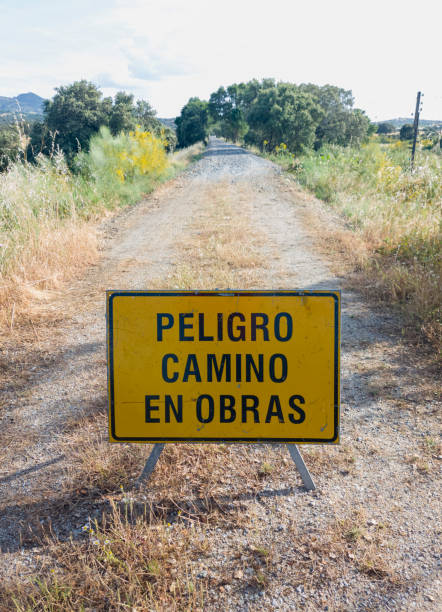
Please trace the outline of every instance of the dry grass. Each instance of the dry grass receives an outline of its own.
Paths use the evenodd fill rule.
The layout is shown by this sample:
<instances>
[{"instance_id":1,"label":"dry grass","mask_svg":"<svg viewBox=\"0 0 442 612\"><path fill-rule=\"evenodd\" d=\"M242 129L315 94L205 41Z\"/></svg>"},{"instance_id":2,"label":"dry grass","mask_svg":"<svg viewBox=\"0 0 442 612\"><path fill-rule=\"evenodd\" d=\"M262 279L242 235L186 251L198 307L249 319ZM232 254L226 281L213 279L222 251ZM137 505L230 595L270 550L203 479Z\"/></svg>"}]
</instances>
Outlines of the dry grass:
<instances>
[{"instance_id":1,"label":"dry grass","mask_svg":"<svg viewBox=\"0 0 442 612\"><path fill-rule=\"evenodd\" d=\"M390 526L368 519L363 509L355 509L350 515L337 517L320 529L307 533L293 519L287 530L284 544L273 545L259 516L251 508L246 514L238 509L212 507L204 524L192 510L176 508L175 515L161 511L161 507L136 503L126 493L121 503L111 503L111 511L99 521L87 522L83 529L84 536L79 539L62 542L50 537L45 541L45 554L41 559L38 573L42 578L19 585L0 587L0 603L5 609L54 611L147 609L160 610L206 610L214 603L214 595L234 590L254 592L267 590L275 579L282 580L286 588L325 594L357 574L361 581L376 582L378 591L402 588L402 581L396 569L393 538ZM228 556L219 555L213 550L220 527L226 528L226 517L230 517L230 530L239 534L244 529L248 530L247 544L240 538L230 542Z\"/></svg>"},{"instance_id":2,"label":"dry grass","mask_svg":"<svg viewBox=\"0 0 442 612\"><path fill-rule=\"evenodd\" d=\"M403 325L403 333L411 340L421 345L428 344L436 349L435 356L437 360L441 340L438 313L442 299L442 286L440 282L440 274L436 274L433 267L429 268L418 261L405 264L395 257L379 252L379 235L375 240L373 232L349 227L342 218L335 215L330 221L330 211L324 209L323 205L313 197L300 191L293 182L291 189L297 201L304 205L300 211L305 220L306 225L311 228L311 236L320 251L327 254L328 259L332 261L338 274L345 275L347 285L359 291L372 301L381 304L394 304L399 306Z\"/></svg>"},{"instance_id":3,"label":"dry grass","mask_svg":"<svg viewBox=\"0 0 442 612\"><path fill-rule=\"evenodd\" d=\"M384 581L396 586L400 586L401 580L396 568L397 561L394 552L394 540L388 525L378 523L374 520L367 519L367 514L365 508L359 508L352 511L349 516L340 517L330 523L327 528L317 532L312 539L312 545L304 551L306 555L320 564L321 570L315 580L345 578L349 573L355 570L371 579Z\"/></svg>"},{"instance_id":4,"label":"dry grass","mask_svg":"<svg viewBox=\"0 0 442 612\"><path fill-rule=\"evenodd\" d=\"M0 298L0 329L2 333L8 334L25 321L35 323L41 318L50 317L51 313L50 302L58 292L67 282L80 275L86 267L95 262L98 257L96 227L91 223L76 218L61 224L52 224L40 229L35 235L31 236L26 248L1 279Z\"/></svg>"},{"instance_id":5,"label":"dry grass","mask_svg":"<svg viewBox=\"0 0 442 612\"><path fill-rule=\"evenodd\" d=\"M0 605L3 609L59 611L148 609L159 610L203 610L206 581L198 580L192 561L206 550L204 527L183 520L171 525L152 515L145 506L145 514L135 517L130 502L121 509L114 504L110 517L104 517L101 523L89 523L85 525L85 537L79 541L60 542L50 538L46 544L48 553L39 569L39 575L46 577L12 589L7 586L0 587Z\"/></svg>"},{"instance_id":6,"label":"dry grass","mask_svg":"<svg viewBox=\"0 0 442 612\"><path fill-rule=\"evenodd\" d=\"M51 161L42 159L37 166L17 163L6 173L0 174L0 335L6 336L23 326L35 325L42 320L49 322L55 317L51 303L73 278L77 278L93 263L99 258L97 233L98 223L121 203L117 194L109 193L107 199L99 193L98 187L70 174L63 158L60 154ZM170 156L170 166L163 178L171 178L181 171L200 154L203 147L200 143ZM158 183L152 183L151 189Z\"/></svg>"},{"instance_id":7,"label":"dry grass","mask_svg":"<svg viewBox=\"0 0 442 612\"><path fill-rule=\"evenodd\" d=\"M234 484L236 495L250 495L262 486L263 481L270 479L274 482L284 483L284 471L291 464L285 448L281 446L268 448L268 458L263 461L262 454L257 456L255 445L243 444L170 444L165 447L155 471L155 479L149 483L149 496L161 500L169 507L178 509L185 500L194 505L195 514L200 515L197 505L201 503L205 513L214 501L228 495ZM63 494L68 496L80 490L83 496L112 493L130 490L141 471L147 456L151 450L151 445L117 444L109 445L107 433L107 416L103 414L93 417L85 417L77 421L73 430L64 439L62 450L69 459Z\"/></svg>"},{"instance_id":8,"label":"dry grass","mask_svg":"<svg viewBox=\"0 0 442 612\"><path fill-rule=\"evenodd\" d=\"M204 215L193 222L191 230L192 239L188 239L180 245L183 259L169 282L170 286L184 289L242 288L250 288L259 284L259 270L266 266L266 262L259 253L258 240L262 240L262 236L252 229L247 221L247 203L248 185L243 185L239 193L236 190L234 198L230 196L229 185L225 183L207 187L202 196L207 203ZM236 208L242 209L243 214L237 215Z\"/></svg>"},{"instance_id":9,"label":"dry grass","mask_svg":"<svg viewBox=\"0 0 442 612\"><path fill-rule=\"evenodd\" d=\"M174 152L170 160L172 165L174 165L181 169L185 168L190 162L198 160L203 152L204 148L204 144L201 142L199 142L186 148L180 149Z\"/></svg>"}]
</instances>

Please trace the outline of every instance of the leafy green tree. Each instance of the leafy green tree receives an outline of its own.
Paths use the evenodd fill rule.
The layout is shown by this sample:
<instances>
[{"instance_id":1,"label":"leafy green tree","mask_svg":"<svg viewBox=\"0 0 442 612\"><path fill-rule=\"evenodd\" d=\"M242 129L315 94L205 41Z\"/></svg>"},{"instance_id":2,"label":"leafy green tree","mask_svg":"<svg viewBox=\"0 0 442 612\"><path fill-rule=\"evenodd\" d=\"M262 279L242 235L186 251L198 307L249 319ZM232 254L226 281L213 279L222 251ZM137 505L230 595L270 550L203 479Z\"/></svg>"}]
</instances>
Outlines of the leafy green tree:
<instances>
[{"instance_id":1,"label":"leafy green tree","mask_svg":"<svg viewBox=\"0 0 442 612\"><path fill-rule=\"evenodd\" d=\"M212 121L211 130L216 132L228 139L236 141L242 138L248 130L248 125L246 121L242 107L242 92L244 85L233 84L226 89L222 86L215 92L211 94L208 105L209 117ZM214 127L215 122L217 126L215 130Z\"/></svg>"},{"instance_id":2,"label":"leafy green tree","mask_svg":"<svg viewBox=\"0 0 442 612\"><path fill-rule=\"evenodd\" d=\"M97 133L101 125L109 125L109 105L107 100L103 104L102 94L94 84L85 80L75 82L71 85L58 87L52 100L46 100L44 104L44 122L48 132L53 134L55 145L60 147L70 160L79 149L87 150L90 138L93 134ZM37 144L32 141L32 145Z\"/></svg>"},{"instance_id":3,"label":"leafy green tree","mask_svg":"<svg viewBox=\"0 0 442 612\"><path fill-rule=\"evenodd\" d=\"M412 140L414 135L414 129L413 125L409 124L404 124L400 129L400 140L404 141L407 140Z\"/></svg>"},{"instance_id":4,"label":"leafy green tree","mask_svg":"<svg viewBox=\"0 0 442 612\"><path fill-rule=\"evenodd\" d=\"M109 125L112 135L117 135L122 132L126 132L135 129L136 124L134 100L134 96L123 91L119 91L116 95L112 106L110 110Z\"/></svg>"},{"instance_id":5,"label":"leafy green tree","mask_svg":"<svg viewBox=\"0 0 442 612\"><path fill-rule=\"evenodd\" d=\"M242 139L248 130L248 125L244 118L242 111L238 108L231 108L224 116L221 127L222 136L229 140L238 141Z\"/></svg>"},{"instance_id":6,"label":"leafy green tree","mask_svg":"<svg viewBox=\"0 0 442 612\"><path fill-rule=\"evenodd\" d=\"M209 111L212 130L230 139L236 139L244 137L247 142L262 146L263 140L267 141L267 148L272 149L282 141L295 151L312 145L318 148L324 144L357 145L364 141L373 130L369 120L363 111L353 108L353 96L351 91L330 85L320 86L312 84L303 84L299 86L289 83L275 83L275 79L264 79L260 81L255 79L246 83L232 84L226 88L221 87L209 97ZM311 132L313 124L316 126L313 141Z\"/></svg>"},{"instance_id":7,"label":"leafy green tree","mask_svg":"<svg viewBox=\"0 0 442 612\"><path fill-rule=\"evenodd\" d=\"M184 106L179 117L175 119L177 131L178 146L183 147L189 146L199 141L205 140L207 136L208 122L208 103L195 97L189 99L188 103Z\"/></svg>"},{"instance_id":8,"label":"leafy green tree","mask_svg":"<svg viewBox=\"0 0 442 612\"><path fill-rule=\"evenodd\" d=\"M220 87L217 91L211 94L209 100L208 105L208 109L209 115L213 122L216 122L223 119L225 114L228 109L227 106L228 102L227 97L227 92L224 87Z\"/></svg>"},{"instance_id":9,"label":"leafy green tree","mask_svg":"<svg viewBox=\"0 0 442 612\"><path fill-rule=\"evenodd\" d=\"M43 121L36 121L31 128L30 141L28 146L27 157L29 161L34 161L36 157L39 153L50 155L51 151L54 147L54 139L49 130L47 124Z\"/></svg>"},{"instance_id":10,"label":"leafy green tree","mask_svg":"<svg viewBox=\"0 0 442 612\"><path fill-rule=\"evenodd\" d=\"M395 127L392 123L386 122L382 122L377 125L377 133L380 134L390 134L394 132L395 132Z\"/></svg>"},{"instance_id":11,"label":"leafy green tree","mask_svg":"<svg viewBox=\"0 0 442 612\"><path fill-rule=\"evenodd\" d=\"M10 163L18 159L20 154L20 142L19 133L15 126L10 124L0 125L0 172L5 171L8 167Z\"/></svg>"},{"instance_id":12,"label":"leafy green tree","mask_svg":"<svg viewBox=\"0 0 442 612\"><path fill-rule=\"evenodd\" d=\"M311 94L323 110L323 116L316 130L315 145L316 150L325 144L337 144L343 146L350 144L356 145L365 140L368 134L370 122L363 111L353 108L354 100L351 90L347 90L331 85L320 86L312 84L301 84L300 90Z\"/></svg>"},{"instance_id":13,"label":"leafy green tree","mask_svg":"<svg viewBox=\"0 0 442 612\"><path fill-rule=\"evenodd\" d=\"M298 152L313 145L316 129L323 116L323 112L311 94L299 90L295 85L288 83L278 83L276 86L261 90L252 104L247 117L250 128L247 140L261 147L265 140L269 149L273 149L283 141L291 151Z\"/></svg>"},{"instance_id":14,"label":"leafy green tree","mask_svg":"<svg viewBox=\"0 0 442 612\"><path fill-rule=\"evenodd\" d=\"M164 131L164 127L155 117L155 112L147 101L140 100L134 105L134 96L123 91L118 92L113 100L109 96L103 99L101 91L92 83L82 80L69 85L56 88L56 93L52 101L45 101L43 121L35 123L32 129L28 157L33 160L39 152L49 155L58 147L62 149L70 164L78 150L88 151L91 136L98 132L100 126L108 126L113 135L134 130L137 125L159 137ZM174 134L169 134L169 142L172 149L176 143L176 138Z\"/></svg>"},{"instance_id":15,"label":"leafy green tree","mask_svg":"<svg viewBox=\"0 0 442 612\"><path fill-rule=\"evenodd\" d=\"M275 83L274 79L265 79L261 82L255 79L246 83L233 84L228 86L227 88L221 87L215 92L211 94L208 107L209 111L209 117L211 121L210 130L228 139L235 140L242 139L249 129L247 119L247 115L253 102L256 98L259 92L263 89L274 87Z\"/></svg>"},{"instance_id":16,"label":"leafy green tree","mask_svg":"<svg viewBox=\"0 0 442 612\"><path fill-rule=\"evenodd\" d=\"M367 138L368 138L377 132L377 124L370 122L368 127L367 134Z\"/></svg>"},{"instance_id":17,"label":"leafy green tree","mask_svg":"<svg viewBox=\"0 0 442 612\"><path fill-rule=\"evenodd\" d=\"M344 136L346 144L353 146L358 146L367 139L370 127L370 120L364 111L360 109L352 109L346 118Z\"/></svg>"},{"instance_id":18,"label":"leafy green tree","mask_svg":"<svg viewBox=\"0 0 442 612\"><path fill-rule=\"evenodd\" d=\"M156 112L148 102L144 100L138 100L135 107L134 112L134 117L137 125L140 125L143 129L147 131L156 132L162 125L156 117Z\"/></svg>"}]
</instances>

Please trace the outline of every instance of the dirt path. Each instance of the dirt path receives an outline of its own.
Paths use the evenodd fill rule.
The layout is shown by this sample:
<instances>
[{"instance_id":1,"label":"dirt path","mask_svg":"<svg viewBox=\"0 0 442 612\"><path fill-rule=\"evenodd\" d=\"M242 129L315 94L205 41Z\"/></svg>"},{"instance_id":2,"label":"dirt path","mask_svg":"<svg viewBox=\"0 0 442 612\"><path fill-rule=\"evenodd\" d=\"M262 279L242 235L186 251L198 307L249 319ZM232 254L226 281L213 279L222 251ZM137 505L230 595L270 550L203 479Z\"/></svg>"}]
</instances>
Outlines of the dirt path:
<instances>
[{"instance_id":1,"label":"dirt path","mask_svg":"<svg viewBox=\"0 0 442 612\"><path fill-rule=\"evenodd\" d=\"M315 232L304 224L306 201L275 166L240 149L213 140L204 157L182 176L106 226L102 261L56 305L67 321L39 337L32 349L9 348L5 361L16 382L3 389L0 417L1 464L0 473L0 574L11 580L18 571L23 579L37 570L45 549L37 544L39 533L47 524L62 541L71 533L81 541L81 528L90 516L99 516L111 499L118 499L118 482L131 482L149 449L135 445L107 448L105 425L106 398L104 290L122 288L343 288L342 331L342 444L338 447L305 447L305 457L319 486L315 494L305 492L283 446L170 446L163 455L150 485L139 500L160 508L168 498L184 507L188 502L205 526L206 548L186 561L204 592L204 609L249 610L437 610L439 593L437 578L439 512L440 504L438 471L440 456L434 383L400 342L398 325L391 313L378 313L337 278ZM211 498L224 510L214 514L198 500ZM167 515L179 538L179 515L170 510Z\"/></svg>"}]
</instances>

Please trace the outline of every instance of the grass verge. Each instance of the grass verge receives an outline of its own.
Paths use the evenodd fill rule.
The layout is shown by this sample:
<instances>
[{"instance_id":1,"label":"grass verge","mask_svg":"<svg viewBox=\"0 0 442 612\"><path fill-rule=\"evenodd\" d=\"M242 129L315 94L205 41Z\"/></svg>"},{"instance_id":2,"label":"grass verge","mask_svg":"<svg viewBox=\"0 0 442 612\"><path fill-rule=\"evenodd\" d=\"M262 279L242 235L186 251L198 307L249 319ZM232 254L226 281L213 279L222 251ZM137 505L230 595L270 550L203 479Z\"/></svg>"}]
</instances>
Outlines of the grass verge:
<instances>
[{"instance_id":1,"label":"grass verge","mask_svg":"<svg viewBox=\"0 0 442 612\"><path fill-rule=\"evenodd\" d=\"M298 182L339 213L346 220L346 229L338 236L341 249L345 251L354 268L362 273L361 285L369 288L370 295L400 306L406 326L415 332L421 340L427 341L440 353L442 341L441 310L442 295L441 276L441 231L442 181L441 154L420 150L418 163L414 172L410 172L408 147L402 144L383 146L376 143L371 143L358 149L330 146L297 158L287 153L266 156L293 174Z\"/></svg>"},{"instance_id":2,"label":"grass verge","mask_svg":"<svg viewBox=\"0 0 442 612\"><path fill-rule=\"evenodd\" d=\"M19 323L38 320L45 312L53 291L61 288L71 279L79 276L84 268L98 259L97 222L122 206L133 204L152 191L161 183L174 177L188 165L201 151L203 145L196 145L169 156L168 162L159 172L133 175L129 180L119 180L112 168L101 168L95 177L84 173L71 174L61 153L54 155L52 159L41 156L37 165L19 162L12 165L7 172L0 174L0 332L8 335Z\"/></svg>"}]
</instances>

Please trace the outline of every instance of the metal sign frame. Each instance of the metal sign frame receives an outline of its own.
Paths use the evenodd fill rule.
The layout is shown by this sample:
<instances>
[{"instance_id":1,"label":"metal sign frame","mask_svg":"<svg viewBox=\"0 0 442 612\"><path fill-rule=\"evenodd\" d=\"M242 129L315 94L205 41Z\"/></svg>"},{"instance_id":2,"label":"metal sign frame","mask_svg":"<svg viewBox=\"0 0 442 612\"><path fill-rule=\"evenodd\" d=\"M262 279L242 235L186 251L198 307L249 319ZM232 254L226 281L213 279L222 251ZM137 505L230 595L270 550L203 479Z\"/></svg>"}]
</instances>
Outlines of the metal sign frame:
<instances>
[{"instance_id":1,"label":"metal sign frame","mask_svg":"<svg viewBox=\"0 0 442 612\"><path fill-rule=\"evenodd\" d=\"M292 459L295 464L302 479L304 485L307 490L315 490L316 486L312 477L307 467L304 462L301 454L296 444L287 444L288 449ZM165 444L163 443L155 443L141 474L135 483L135 488L139 489L148 480L154 469L164 448Z\"/></svg>"},{"instance_id":2,"label":"metal sign frame","mask_svg":"<svg viewBox=\"0 0 442 612\"><path fill-rule=\"evenodd\" d=\"M107 336L108 370L109 409L110 431L113 441L122 442L142 442L153 443L153 447L142 471L134 486L138 488L147 481L153 471L164 448L166 442L219 443L286 443L290 454L301 476L304 485L307 490L315 490L316 486L310 473L304 462L296 443L318 443L325 444L337 442L339 435L340 372L340 290L326 291L289 290L273 291L246 291L242 290L204 291L163 291L107 291ZM131 297L144 296L178 297L183 296L214 297L218 296L227 297L251 297L256 295L276 297L280 296L299 297L330 297L334 299L334 408L333 417L334 434L330 439L318 438L220 438L164 437L140 437L132 436L120 437L116 435L115 426L114 364L113 299L120 296L127 296Z\"/></svg>"}]
</instances>

